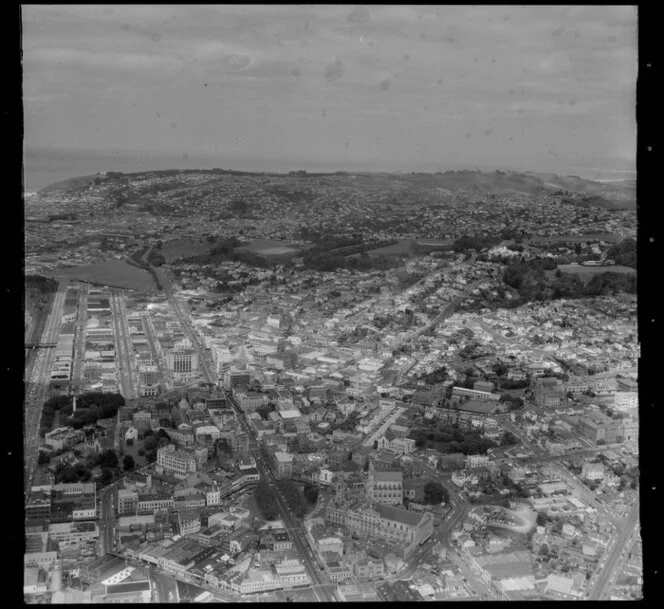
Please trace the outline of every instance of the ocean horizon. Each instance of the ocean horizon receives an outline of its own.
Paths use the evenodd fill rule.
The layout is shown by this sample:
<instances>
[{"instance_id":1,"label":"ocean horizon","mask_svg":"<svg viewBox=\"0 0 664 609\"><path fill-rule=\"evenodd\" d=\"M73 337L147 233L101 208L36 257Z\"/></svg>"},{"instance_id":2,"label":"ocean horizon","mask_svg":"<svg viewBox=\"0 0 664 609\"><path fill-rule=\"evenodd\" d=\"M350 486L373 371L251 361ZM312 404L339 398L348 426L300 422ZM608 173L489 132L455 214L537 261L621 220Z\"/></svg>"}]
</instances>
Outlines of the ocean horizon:
<instances>
[{"instance_id":1,"label":"ocean horizon","mask_svg":"<svg viewBox=\"0 0 664 609\"><path fill-rule=\"evenodd\" d=\"M488 162L477 163L449 162L429 163L415 167L401 167L375 162L338 159L322 160L304 160L285 158L271 159L231 157L201 153L183 154L134 151L96 151L40 149L25 149L23 159L23 175L24 193L35 193L52 184L72 178L107 171L127 173L154 170L183 169L206 169L219 168L242 171L286 173L300 169L312 172L357 171L376 172L397 172L408 173L412 171L430 173L441 171L468 169L485 171L504 170L545 172L579 176L586 179L611 180L630 179L636 176L635 168L630 168L628 162L617 160L603 161L604 167L591 167L559 163L546 168L540 167L508 167Z\"/></svg>"}]
</instances>

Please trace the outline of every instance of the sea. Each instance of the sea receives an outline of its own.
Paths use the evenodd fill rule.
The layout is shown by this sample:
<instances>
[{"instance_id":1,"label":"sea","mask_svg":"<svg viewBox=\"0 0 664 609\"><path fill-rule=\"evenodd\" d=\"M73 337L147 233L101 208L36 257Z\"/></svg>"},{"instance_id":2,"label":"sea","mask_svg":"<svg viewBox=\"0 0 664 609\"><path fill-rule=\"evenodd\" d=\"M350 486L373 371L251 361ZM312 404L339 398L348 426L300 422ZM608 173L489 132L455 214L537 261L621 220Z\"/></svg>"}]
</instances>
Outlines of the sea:
<instances>
[{"instance_id":1,"label":"sea","mask_svg":"<svg viewBox=\"0 0 664 609\"><path fill-rule=\"evenodd\" d=\"M561 175L573 175L595 180L612 181L636 178L636 173L633 164L621 161L614 161L598 163L588 163L586 167L570 163L547 166L520 168L501 165L487 166L458 163L441 165L433 163L411 168L380 165L370 162L345 161L339 158L328 161L305 160L289 158L252 158L232 157L203 153L184 154L134 151L94 151L66 150L49 148L31 149L25 148L23 158L23 182L25 195L37 192L46 186L75 177L93 175L99 172L112 171L127 173L154 170L181 169L206 169L219 168L242 171L287 173L296 170L305 170L311 172L362 171L432 172L464 169L529 171L557 173Z\"/></svg>"}]
</instances>

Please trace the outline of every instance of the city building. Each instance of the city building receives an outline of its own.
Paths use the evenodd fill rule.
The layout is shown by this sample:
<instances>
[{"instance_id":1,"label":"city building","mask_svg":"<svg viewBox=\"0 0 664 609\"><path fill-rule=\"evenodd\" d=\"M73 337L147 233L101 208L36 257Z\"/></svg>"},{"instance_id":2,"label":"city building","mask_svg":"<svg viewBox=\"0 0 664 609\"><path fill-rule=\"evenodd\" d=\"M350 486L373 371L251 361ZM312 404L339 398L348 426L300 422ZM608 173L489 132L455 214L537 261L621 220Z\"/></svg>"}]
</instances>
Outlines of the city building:
<instances>
[{"instance_id":1,"label":"city building","mask_svg":"<svg viewBox=\"0 0 664 609\"><path fill-rule=\"evenodd\" d=\"M197 461L195 456L187 452L176 450L174 444L168 444L170 445L157 449L157 470L161 473L166 473L182 479L186 478L189 474L197 471Z\"/></svg>"},{"instance_id":2,"label":"city building","mask_svg":"<svg viewBox=\"0 0 664 609\"><path fill-rule=\"evenodd\" d=\"M198 354L197 350L184 348L182 349L174 349L167 351L165 359L168 370L184 375L196 373L198 370Z\"/></svg>"},{"instance_id":3,"label":"city building","mask_svg":"<svg viewBox=\"0 0 664 609\"><path fill-rule=\"evenodd\" d=\"M126 489L119 489L117 493L117 511L118 515L132 514L136 512L138 501L138 493L132 490Z\"/></svg>"},{"instance_id":4,"label":"city building","mask_svg":"<svg viewBox=\"0 0 664 609\"><path fill-rule=\"evenodd\" d=\"M393 506L376 504L372 505L367 504L354 507L329 504L326 509L325 518L329 523L343 526L350 532L362 538L381 540L389 544L400 557L406 558L412 554L418 546L429 538L433 532L433 516L427 512L420 514Z\"/></svg>"},{"instance_id":5,"label":"city building","mask_svg":"<svg viewBox=\"0 0 664 609\"><path fill-rule=\"evenodd\" d=\"M85 440L85 433L79 429L73 429L69 427L61 427L45 434L44 439L44 443L51 449L55 451L60 451L65 450Z\"/></svg>"},{"instance_id":6,"label":"city building","mask_svg":"<svg viewBox=\"0 0 664 609\"><path fill-rule=\"evenodd\" d=\"M477 390L473 389L469 389L464 387L459 387L455 386L452 390L452 397L467 397L471 399L483 400L496 401L500 400L500 394L495 394L490 392Z\"/></svg>"},{"instance_id":7,"label":"city building","mask_svg":"<svg viewBox=\"0 0 664 609\"><path fill-rule=\"evenodd\" d=\"M294 454L277 451L273 453L273 460L274 466L277 471L277 477L288 477L292 475Z\"/></svg>"},{"instance_id":8,"label":"city building","mask_svg":"<svg viewBox=\"0 0 664 609\"><path fill-rule=\"evenodd\" d=\"M403 475L401 471L374 471L373 462L370 462L367 482L366 487L366 495L369 500L376 503L390 505L401 505L403 501Z\"/></svg>"}]
</instances>

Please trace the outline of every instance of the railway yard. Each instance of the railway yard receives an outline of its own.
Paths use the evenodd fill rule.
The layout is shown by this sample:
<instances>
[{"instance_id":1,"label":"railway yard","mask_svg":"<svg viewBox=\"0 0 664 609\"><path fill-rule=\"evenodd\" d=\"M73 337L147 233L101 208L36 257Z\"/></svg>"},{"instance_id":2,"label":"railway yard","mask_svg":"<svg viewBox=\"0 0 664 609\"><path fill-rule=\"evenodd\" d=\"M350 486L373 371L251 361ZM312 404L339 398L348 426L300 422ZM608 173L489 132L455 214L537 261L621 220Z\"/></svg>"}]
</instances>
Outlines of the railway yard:
<instances>
[{"instance_id":1,"label":"railway yard","mask_svg":"<svg viewBox=\"0 0 664 609\"><path fill-rule=\"evenodd\" d=\"M40 432L41 409L44 402L55 395L77 395L83 392L118 392L128 401L142 397L155 397L164 391L180 386L215 380L214 366L201 359L201 377L196 366L187 373L180 374L169 368L165 352L175 349L187 350L198 341L190 324L183 326L179 320L184 317L175 296L169 291L167 299L118 289L75 282L62 282L55 296L39 340L26 346L25 399L24 415L25 483L29 488L41 443ZM42 434L52 430L43 428Z\"/></svg>"}]
</instances>

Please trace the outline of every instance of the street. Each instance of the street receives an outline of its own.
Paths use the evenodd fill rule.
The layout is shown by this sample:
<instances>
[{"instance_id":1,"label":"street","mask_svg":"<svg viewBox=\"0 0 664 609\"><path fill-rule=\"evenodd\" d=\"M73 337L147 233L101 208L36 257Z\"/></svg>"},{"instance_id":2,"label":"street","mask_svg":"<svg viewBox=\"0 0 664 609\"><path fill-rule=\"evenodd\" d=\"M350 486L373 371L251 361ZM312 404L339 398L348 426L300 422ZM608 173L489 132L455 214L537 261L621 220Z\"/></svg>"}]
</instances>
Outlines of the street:
<instances>
[{"instance_id":1,"label":"street","mask_svg":"<svg viewBox=\"0 0 664 609\"><path fill-rule=\"evenodd\" d=\"M137 396L133 371L134 360L133 359L133 347L127 325L126 316L126 312L124 308L123 294L111 288L110 293L110 301L113 317L113 324L115 340L116 360L117 364L116 371L121 394L127 399L131 399Z\"/></svg>"},{"instance_id":2,"label":"street","mask_svg":"<svg viewBox=\"0 0 664 609\"><path fill-rule=\"evenodd\" d=\"M202 366L205 378L208 383L218 383L218 378L214 365L210 362L206 347L199 338L198 333L194 330L188 315L183 312L180 304L176 297L171 283L165 272L160 268L151 267L157 276L165 292L170 305L178 320L183 330L194 346L199 353L199 362Z\"/></svg>"},{"instance_id":3,"label":"street","mask_svg":"<svg viewBox=\"0 0 664 609\"><path fill-rule=\"evenodd\" d=\"M74 355L71 382L72 392L78 394L81 388L84 372L85 348L87 317L87 299L88 289L87 285L83 284L79 286L79 295L78 308L75 329Z\"/></svg>"},{"instance_id":4,"label":"street","mask_svg":"<svg viewBox=\"0 0 664 609\"><path fill-rule=\"evenodd\" d=\"M258 444L253 431L245 419L244 413L235 403L230 393L228 398L238 413L238 419L249 435L256 444L250 448L262 481L267 481L273 490L282 519L288 530L294 546L301 558L304 564L312 584L313 591L319 601L335 602L334 592L336 585L325 581L317 564L317 560L303 530L303 525L295 520L290 511L276 484L276 480L271 470L256 448Z\"/></svg>"},{"instance_id":5,"label":"street","mask_svg":"<svg viewBox=\"0 0 664 609\"><path fill-rule=\"evenodd\" d=\"M100 557L107 553L112 553L115 548L115 539L114 541L115 527L114 498L116 487L115 483L105 488L100 491L100 498L99 525L100 537L99 541L101 548Z\"/></svg>"}]
</instances>

